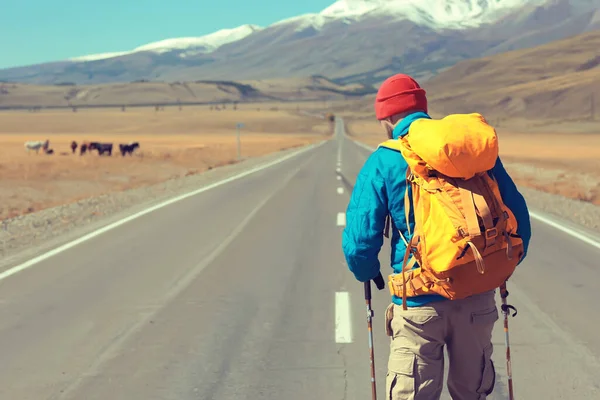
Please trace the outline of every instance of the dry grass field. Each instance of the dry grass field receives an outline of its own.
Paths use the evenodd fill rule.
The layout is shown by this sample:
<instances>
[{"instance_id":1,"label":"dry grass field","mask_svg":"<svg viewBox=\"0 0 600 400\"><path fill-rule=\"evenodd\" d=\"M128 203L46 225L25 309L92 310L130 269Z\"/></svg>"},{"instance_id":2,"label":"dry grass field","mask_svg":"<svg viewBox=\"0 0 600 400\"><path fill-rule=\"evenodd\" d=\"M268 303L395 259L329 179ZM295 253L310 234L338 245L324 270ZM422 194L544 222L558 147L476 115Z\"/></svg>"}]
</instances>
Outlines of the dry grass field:
<instances>
[{"instance_id":1,"label":"dry grass field","mask_svg":"<svg viewBox=\"0 0 600 400\"><path fill-rule=\"evenodd\" d=\"M253 157L330 138L330 126L324 119L305 115L295 115L288 111L250 108L234 110L211 111L208 107L187 107L180 111L175 107L158 112L151 108L122 111L97 109L75 112L68 111L16 112L0 112L0 220L88 197L145 185L197 173L219 166L235 162L237 154L235 128L237 122L245 123L242 132L242 157ZM99 156L97 152L83 155L71 154L70 144L73 140L80 142L84 141L113 142L113 157ZM54 155L27 153L24 147L24 141L49 139ZM138 141L141 145L132 156L121 157L117 144Z\"/></svg>"},{"instance_id":2,"label":"dry grass field","mask_svg":"<svg viewBox=\"0 0 600 400\"><path fill-rule=\"evenodd\" d=\"M521 133L499 130L500 142L500 152L516 182L520 184L563 196L586 201L600 205L600 130L595 133L547 133L535 132Z\"/></svg>"},{"instance_id":3,"label":"dry grass field","mask_svg":"<svg viewBox=\"0 0 600 400\"><path fill-rule=\"evenodd\" d=\"M600 205L600 125L595 133L582 133L575 128L569 133L550 131L520 132L513 129L497 128L500 146L500 154L510 174L518 184ZM373 147L385 140L385 134L376 121L362 119L348 122L348 133L354 138ZM589 128L586 124L581 130Z\"/></svg>"}]
</instances>

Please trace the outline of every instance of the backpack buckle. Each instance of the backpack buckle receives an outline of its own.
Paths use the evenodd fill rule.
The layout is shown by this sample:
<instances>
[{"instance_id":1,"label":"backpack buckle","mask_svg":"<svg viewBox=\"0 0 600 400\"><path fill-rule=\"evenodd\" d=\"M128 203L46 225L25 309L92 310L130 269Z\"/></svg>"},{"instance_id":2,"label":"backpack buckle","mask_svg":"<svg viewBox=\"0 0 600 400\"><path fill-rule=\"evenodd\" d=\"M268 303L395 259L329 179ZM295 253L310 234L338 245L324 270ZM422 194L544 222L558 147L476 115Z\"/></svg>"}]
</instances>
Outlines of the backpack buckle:
<instances>
[{"instance_id":1,"label":"backpack buckle","mask_svg":"<svg viewBox=\"0 0 600 400\"><path fill-rule=\"evenodd\" d=\"M485 231L485 236L486 240L490 240L495 238L498 236L498 232L497 228L492 228Z\"/></svg>"}]
</instances>

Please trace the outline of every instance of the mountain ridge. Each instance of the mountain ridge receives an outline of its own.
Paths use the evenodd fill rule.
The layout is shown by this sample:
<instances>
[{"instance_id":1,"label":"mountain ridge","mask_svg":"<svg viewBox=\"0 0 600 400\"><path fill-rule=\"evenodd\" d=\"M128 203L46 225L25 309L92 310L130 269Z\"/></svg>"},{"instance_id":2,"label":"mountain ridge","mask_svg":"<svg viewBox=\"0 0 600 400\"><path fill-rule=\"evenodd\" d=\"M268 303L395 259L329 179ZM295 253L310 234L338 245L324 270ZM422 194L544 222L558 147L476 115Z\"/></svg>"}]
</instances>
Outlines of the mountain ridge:
<instances>
[{"instance_id":1,"label":"mountain ridge","mask_svg":"<svg viewBox=\"0 0 600 400\"><path fill-rule=\"evenodd\" d=\"M164 51L201 47L205 48L204 53L209 53L216 50L223 45L241 40L256 32L273 27L289 24L298 24L296 30L312 27L320 30L324 25L340 20L344 21L361 19L361 17L386 16L396 18L403 18L414 23L434 29L453 28L457 29L478 26L485 22L501 19L505 13L529 1L542 4L544 0L429 0L432 7L422 7L422 3L417 0L339 0L317 13L311 13L295 16L278 21L266 27L262 27L254 24L245 24L237 27L221 29L212 33L197 37L170 38L139 46L130 51L110 52L73 57L63 61L92 61L125 55L143 51L166 52ZM447 9L446 13L438 11L441 9Z\"/></svg>"},{"instance_id":2,"label":"mountain ridge","mask_svg":"<svg viewBox=\"0 0 600 400\"><path fill-rule=\"evenodd\" d=\"M190 39L191 45L166 48L164 41L142 46L142 51L87 61L64 61L0 70L0 80L45 84L68 82L80 84L93 84L141 80L172 81L207 79L245 80L323 75L341 84L356 83L375 84L389 75L400 71L412 74L424 81L460 61L515 49L530 47L600 28L598 12L600 0L486 0L483 4L476 0L432 0L427 11L414 0L340 0L319 13L293 17L262 28L248 29L240 35L241 39L231 38L210 48L195 45L202 42L202 37ZM413 21L434 15L440 21L443 6L448 6L447 15L480 15L479 20L484 21L487 15L494 15L494 23L486 22L472 27L450 28L441 23L435 26ZM421 16L406 18L407 10L419 11ZM178 43L177 39L166 39L174 43Z\"/></svg>"},{"instance_id":3,"label":"mountain ridge","mask_svg":"<svg viewBox=\"0 0 600 400\"><path fill-rule=\"evenodd\" d=\"M232 103L297 102L329 101L342 100L346 98L359 98L376 91L372 87L360 85L339 85L322 76L313 76L308 78L275 80L234 81L226 80L199 80L187 82L163 82L141 81L129 83L116 83L96 85L77 85L70 83L51 85L37 85L7 82L0 82L0 110L29 109L93 108L112 107L118 108L127 107L180 106Z\"/></svg>"}]
</instances>

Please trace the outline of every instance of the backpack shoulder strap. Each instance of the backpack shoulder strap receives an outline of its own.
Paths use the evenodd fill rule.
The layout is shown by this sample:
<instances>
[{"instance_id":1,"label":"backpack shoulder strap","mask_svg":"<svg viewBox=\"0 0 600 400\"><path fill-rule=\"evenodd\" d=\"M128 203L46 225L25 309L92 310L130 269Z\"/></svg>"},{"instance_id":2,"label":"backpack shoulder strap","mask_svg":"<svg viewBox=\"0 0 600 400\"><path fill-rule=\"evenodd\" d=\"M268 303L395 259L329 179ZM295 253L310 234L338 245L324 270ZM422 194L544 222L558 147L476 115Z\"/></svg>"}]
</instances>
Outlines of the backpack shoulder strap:
<instances>
[{"instance_id":1,"label":"backpack shoulder strap","mask_svg":"<svg viewBox=\"0 0 600 400\"><path fill-rule=\"evenodd\" d=\"M407 169L406 183L406 187L404 197L404 208L406 224L409 235L411 234L410 222L410 218L411 200L409 194L409 190L411 186L412 182L412 173ZM406 245L409 245L405 238Z\"/></svg>"},{"instance_id":2,"label":"backpack shoulder strap","mask_svg":"<svg viewBox=\"0 0 600 400\"><path fill-rule=\"evenodd\" d=\"M406 175L406 188L404 196L404 209L406 224L409 235L411 235L410 220L410 215L411 203L409 194L409 190L412 180L412 174L409 168ZM389 238L390 223L393 223L390 213L386 217L386 221L384 231L384 237ZM408 240L400 229L397 229L394 227L399 233L401 238L407 247L409 244Z\"/></svg>"},{"instance_id":3,"label":"backpack shoulder strap","mask_svg":"<svg viewBox=\"0 0 600 400\"><path fill-rule=\"evenodd\" d=\"M401 152L404 148L404 147L401 141L397 139L388 139L378 145L378 148L383 147L387 148Z\"/></svg>"}]
</instances>

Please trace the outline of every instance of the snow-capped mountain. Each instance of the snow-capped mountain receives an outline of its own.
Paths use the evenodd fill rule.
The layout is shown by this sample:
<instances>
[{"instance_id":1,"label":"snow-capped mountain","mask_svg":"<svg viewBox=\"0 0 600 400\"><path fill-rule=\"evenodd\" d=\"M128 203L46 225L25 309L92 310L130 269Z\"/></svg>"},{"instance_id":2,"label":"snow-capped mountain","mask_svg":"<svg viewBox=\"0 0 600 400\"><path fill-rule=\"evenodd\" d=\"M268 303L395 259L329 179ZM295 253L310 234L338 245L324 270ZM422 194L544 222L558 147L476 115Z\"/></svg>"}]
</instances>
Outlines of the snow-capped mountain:
<instances>
[{"instance_id":1,"label":"snow-capped mountain","mask_svg":"<svg viewBox=\"0 0 600 400\"><path fill-rule=\"evenodd\" d=\"M150 51L158 54L175 50L188 50L188 53L183 53L182 56L194 55L213 52L223 45L240 40L264 28L254 25L246 24L232 29L223 29L207 35L198 37L188 37L168 39L140 46L130 51L96 54L72 58L69 61L91 61L110 58L146 51Z\"/></svg>"},{"instance_id":2,"label":"snow-capped mountain","mask_svg":"<svg viewBox=\"0 0 600 400\"><path fill-rule=\"evenodd\" d=\"M542 4L547 0L423 0L339 0L319 13L305 15L288 19L277 24L293 22L299 23L304 26L322 27L326 24L337 20L356 21L363 19L377 17L400 20L408 20L417 24L434 29L466 29L476 27L499 20L511 11L522 7L525 3L536 4Z\"/></svg>"},{"instance_id":3,"label":"snow-capped mountain","mask_svg":"<svg viewBox=\"0 0 600 400\"><path fill-rule=\"evenodd\" d=\"M339 21L350 23L375 17L397 20L407 20L432 29L468 29L498 20L511 11L522 6L526 0L366 0L339 0L318 13L307 14L290 18L274 23L271 27L278 27L293 24L295 32L308 28L321 29L327 24ZM256 25L247 24L231 29L223 29L204 36L166 39L140 46L130 51L101 53L71 58L69 61L91 61L117 57L144 51L160 53L176 50L187 50L185 54L181 52L180 57L210 53L226 44L236 42L264 29ZM543 3L547 0L530 0L529 3Z\"/></svg>"},{"instance_id":4,"label":"snow-capped mountain","mask_svg":"<svg viewBox=\"0 0 600 400\"><path fill-rule=\"evenodd\" d=\"M399 20L407 20L434 29L468 29L500 19L508 12L523 5L524 0L365 0L339 0L318 13L307 14L290 18L274 23L271 27L276 27L294 24L297 31L310 27L317 29L323 28L326 24L338 21L349 23L376 17L383 17ZM144 51L160 53L176 50L190 50L190 54L182 54L183 57L194 54L209 53L228 43L236 42L264 29L260 26L247 24L231 29L223 29L204 36L166 39L140 46L130 51L102 53L71 58L70 61L90 61L111 58ZM542 3L546 0L532 0L531 3Z\"/></svg>"},{"instance_id":5,"label":"snow-capped mountain","mask_svg":"<svg viewBox=\"0 0 600 400\"><path fill-rule=\"evenodd\" d=\"M0 70L0 79L44 84L64 82L87 83L126 82L140 79L174 81L214 79L240 80L317 75L324 75L341 83L362 82L380 82L386 75L402 71L424 79L462 60L519 48L530 47L600 28L600 0L339 0L318 13L301 15L283 20L264 28L252 25L223 30L197 38L177 38L144 45L130 51L90 55L60 62Z\"/></svg>"}]
</instances>

